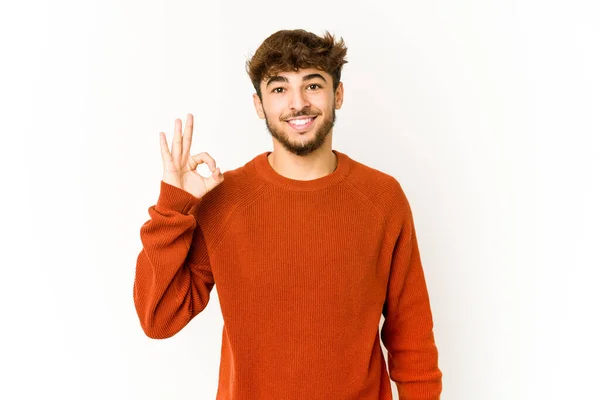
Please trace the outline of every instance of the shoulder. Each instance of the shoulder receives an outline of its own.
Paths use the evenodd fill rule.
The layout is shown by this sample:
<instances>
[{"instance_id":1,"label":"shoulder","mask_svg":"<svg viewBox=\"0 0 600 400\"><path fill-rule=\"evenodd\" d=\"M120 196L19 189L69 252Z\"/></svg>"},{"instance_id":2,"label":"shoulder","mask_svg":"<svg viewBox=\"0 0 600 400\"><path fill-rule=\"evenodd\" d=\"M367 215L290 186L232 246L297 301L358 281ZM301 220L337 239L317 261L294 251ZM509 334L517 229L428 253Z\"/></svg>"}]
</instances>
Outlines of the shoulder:
<instances>
[{"instance_id":1,"label":"shoulder","mask_svg":"<svg viewBox=\"0 0 600 400\"><path fill-rule=\"evenodd\" d=\"M384 218L402 219L407 215L411 213L409 201L403 188L400 182L395 176L361 162L352 159L352 166L351 171L346 181L352 188L366 198L377 208Z\"/></svg>"},{"instance_id":2,"label":"shoulder","mask_svg":"<svg viewBox=\"0 0 600 400\"><path fill-rule=\"evenodd\" d=\"M257 182L252 171L251 160L243 165L234 169L223 172L224 178L223 182L205 195L195 209L194 212L199 223L205 227L226 224L230 215L236 211L240 206L247 204L253 200L259 192L261 182Z\"/></svg>"}]
</instances>

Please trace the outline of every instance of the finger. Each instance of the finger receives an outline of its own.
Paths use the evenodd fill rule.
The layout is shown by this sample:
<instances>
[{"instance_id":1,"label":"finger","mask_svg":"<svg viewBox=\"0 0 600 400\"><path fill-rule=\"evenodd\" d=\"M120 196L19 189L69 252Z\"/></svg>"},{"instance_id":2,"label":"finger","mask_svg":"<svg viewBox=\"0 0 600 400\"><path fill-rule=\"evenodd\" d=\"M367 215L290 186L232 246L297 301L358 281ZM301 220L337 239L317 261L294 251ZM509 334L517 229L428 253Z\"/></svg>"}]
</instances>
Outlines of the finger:
<instances>
[{"instance_id":1,"label":"finger","mask_svg":"<svg viewBox=\"0 0 600 400\"><path fill-rule=\"evenodd\" d=\"M163 131L159 133L160 139L161 155L162 159L165 169L166 169L169 164L173 162L171 154L169 151L166 136Z\"/></svg>"},{"instance_id":2,"label":"finger","mask_svg":"<svg viewBox=\"0 0 600 400\"><path fill-rule=\"evenodd\" d=\"M183 136L182 147L182 155L180 160L187 161L189 157L192 140L193 126L193 114L189 113L186 120L186 125Z\"/></svg>"},{"instance_id":3,"label":"finger","mask_svg":"<svg viewBox=\"0 0 600 400\"><path fill-rule=\"evenodd\" d=\"M206 177L202 177L206 188L209 192L211 190L224 181L224 175L225 174L221 173L220 168L216 168L211 175L212 176Z\"/></svg>"},{"instance_id":4,"label":"finger","mask_svg":"<svg viewBox=\"0 0 600 400\"><path fill-rule=\"evenodd\" d=\"M173 158L174 163L178 166L181 166L181 151L182 133L181 135L182 123L178 117L175 121L174 135L172 141L171 153Z\"/></svg>"},{"instance_id":5,"label":"finger","mask_svg":"<svg viewBox=\"0 0 600 400\"><path fill-rule=\"evenodd\" d=\"M202 153L197 154L190 157L190 163L191 161L190 169L195 170L199 164L206 163L208 166L211 172L214 172L216 168L216 163L214 159L207 153L206 152L202 152Z\"/></svg>"}]
</instances>

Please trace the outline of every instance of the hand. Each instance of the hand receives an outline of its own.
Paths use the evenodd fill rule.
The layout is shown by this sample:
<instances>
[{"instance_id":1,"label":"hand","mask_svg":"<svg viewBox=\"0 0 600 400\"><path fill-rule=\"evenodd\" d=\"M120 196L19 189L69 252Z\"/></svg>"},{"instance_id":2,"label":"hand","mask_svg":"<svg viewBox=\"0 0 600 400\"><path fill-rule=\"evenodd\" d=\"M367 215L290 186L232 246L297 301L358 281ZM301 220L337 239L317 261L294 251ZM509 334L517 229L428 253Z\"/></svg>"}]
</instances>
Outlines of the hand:
<instances>
[{"instance_id":1,"label":"hand","mask_svg":"<svg viewBox=\"0 0 600 400\"><path fill-rule=\"evenodd\" d=\"M164 168L163 181L184 190L197 198L201 198L207 193L223 182L224 176L216 166L216 162L208 153L204 152L191 156L189 154L192 140L193 124L193 115L188 113L185 131L182 138L182 122L179 118L175 120L175 130L173 138L171 152L169 150L164 132L160 132L160 138L161 152ZM212 174L208 177L201 176L196 170L197 166L205 162L209 167Z\"/></svg>"}]
</instances>

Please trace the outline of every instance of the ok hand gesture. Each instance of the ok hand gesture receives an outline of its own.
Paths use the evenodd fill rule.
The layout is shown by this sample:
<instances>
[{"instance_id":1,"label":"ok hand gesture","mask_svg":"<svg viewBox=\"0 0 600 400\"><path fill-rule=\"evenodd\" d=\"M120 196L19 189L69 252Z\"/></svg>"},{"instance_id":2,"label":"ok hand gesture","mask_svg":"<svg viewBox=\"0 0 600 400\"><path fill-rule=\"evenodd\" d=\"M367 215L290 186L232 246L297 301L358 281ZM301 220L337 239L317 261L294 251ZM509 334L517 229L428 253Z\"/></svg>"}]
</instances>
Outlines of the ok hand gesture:
<instances>
[{"instance_id":1,"label":"ok hand gesture","mask_svg":"<svg viewBox=\"0 0 600 400\"><path fill-rule=\"evenodd\" d=\"M175 120L175 129L170 152L164 132L160 132L160 139L161 151L164 168L163 181L184 190L197 198L201 198L207 193L223 182L224 176L216 165L215 161L208 153L204 152L190 156L190 150L192 141L193 123L193 118L192 114L188 114L186 122L185 132L182 137L182 122L179 118ZM196 170L197 166L205 162L209 167L212 174L208 177L201 176Z\"/></svg>"}]
</instances>

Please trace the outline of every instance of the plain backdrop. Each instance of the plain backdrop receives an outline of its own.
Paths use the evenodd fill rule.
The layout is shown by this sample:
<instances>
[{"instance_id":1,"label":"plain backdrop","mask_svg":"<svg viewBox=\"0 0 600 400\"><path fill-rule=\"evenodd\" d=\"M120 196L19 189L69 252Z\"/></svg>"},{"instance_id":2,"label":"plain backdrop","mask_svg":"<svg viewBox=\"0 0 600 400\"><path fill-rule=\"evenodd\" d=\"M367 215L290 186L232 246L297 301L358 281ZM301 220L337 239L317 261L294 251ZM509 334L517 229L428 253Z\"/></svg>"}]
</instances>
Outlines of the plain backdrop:
<instances>
[{"instance_id":1,"label":"plain backdrop","mask_svg":"<svg viewBox=\"0 0 600 400\"><path fill-rule=\"evenodd\" d=\"M157 198L162 171L158 132L165 131L170 143L175 119L193 113L196 119L192 152L208 151L223 170L238 168L260 152L272 149L272 140L252 106L252 88L244 63L266 37L280 29L302 28L320 34L327 30L346 40L349 62L344 66L345 101L334 129L332 146L359 161L397 177L413 209L432 307L445 400L598 399L599 326L599 143L599 9L594 1L476 0L276 2L272 1L4 1L0 7L0 158L1 164L0 399L215 399L222 323L216 288L206 309L173 338L157 341L144 336L134 309L132 291L136 258L141 248L139 232Z\"/></svg>"}]
</instances>

